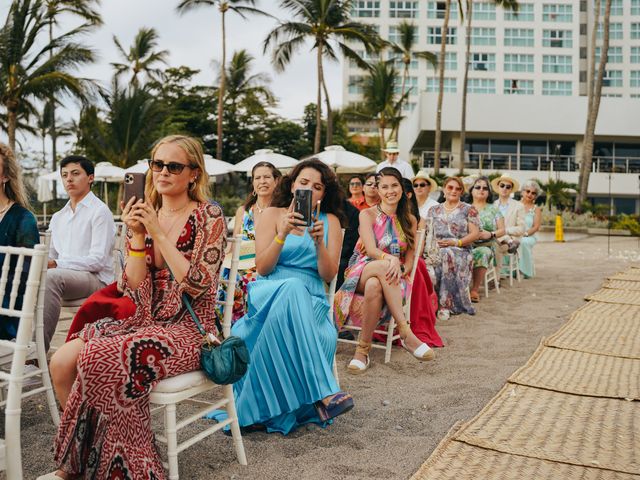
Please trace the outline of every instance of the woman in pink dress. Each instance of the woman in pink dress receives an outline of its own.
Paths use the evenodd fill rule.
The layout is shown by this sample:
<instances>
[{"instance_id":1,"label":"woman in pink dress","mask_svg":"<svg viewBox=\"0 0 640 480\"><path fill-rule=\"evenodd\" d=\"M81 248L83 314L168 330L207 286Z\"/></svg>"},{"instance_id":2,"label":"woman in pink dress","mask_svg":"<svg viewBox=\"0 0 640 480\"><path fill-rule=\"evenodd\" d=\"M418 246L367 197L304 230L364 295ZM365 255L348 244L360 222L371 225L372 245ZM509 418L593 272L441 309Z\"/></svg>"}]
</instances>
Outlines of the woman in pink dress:
<instances>
[{"instance_id":1,"label":"woman in pink dress","mask_svg":"<svg viewBox=\"0 0 640 480\"><path fill-rule=\"evenodd\" d=\"M64 411L54 444L55 460L59 470L45 478L72 478L165 479L165 473L156 449L150 424L149 391L161 379L198 369L202 339L181 298L186 293L191 299L193 308L207 331L215 332L214 303L226 239L226 225L221 208L208 202L208 182L201 145L196 140L183 136L170 136L159 141L153 148L146 185L146 201L129 202L123 209L123 221L127 226L127 258L122 280L125 293L136 305L136 314L122 320L106 318L88 325L72 340L61 347L52 358L50 368L57 396Z\"/></svg>"}]
</instances>

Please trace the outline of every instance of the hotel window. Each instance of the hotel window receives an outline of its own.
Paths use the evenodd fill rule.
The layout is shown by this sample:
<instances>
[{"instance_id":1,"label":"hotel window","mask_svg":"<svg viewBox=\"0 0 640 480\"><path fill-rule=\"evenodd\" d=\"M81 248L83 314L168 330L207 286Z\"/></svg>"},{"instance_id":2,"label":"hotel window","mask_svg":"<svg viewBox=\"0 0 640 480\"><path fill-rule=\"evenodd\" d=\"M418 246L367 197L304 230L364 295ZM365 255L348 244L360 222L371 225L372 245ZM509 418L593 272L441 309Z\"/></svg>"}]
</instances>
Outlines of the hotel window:
<instances>
[{"instance_id":1,"label":"hotel window","mask_svg":"<svg viewBox=\"0 0 640 480\"><path fill-rule=\"evenodd\" d=\"M456 78L444 78L444 86L443 91L446 93L456 93L457 88L456 87ZM427 78L427 85L426 92L439 92L439 83L437 78Z\"/></svg>"},{"instance_id":2,"label":"hotel window","mask_svg":"<svg viewBox=\"0 0 640 480\"><path fill-rule=\"evenodd\" d=\"M510 10L504 10L504 20L509 21L534 21L534 3L519 3L519 7L517 12Z\"/></svg>"},{"instance_id":3,"label":"hotel window","mask_svg":"<svg viewBox=\"0 0 640 480\"><path fill-rule=\"evenodd\" d=\"M571 22L573 18L572 17L572 5L562 4L543 4L543 21L552 22Z\"/></svg>"},{"instance_id":4,"label":"hotel window","mask_svg":"<svg viewBox=\"0 0 640 480\"><path fill-rule=\"evenodd\" d=\"M568 55L543 55L543 65L542 69L543 73L564 73L562 74L572 73L572 57Z\"/></svg>"},{"instance_id":5,"label":"hotel window","mask_svg":"<svg viewBox=\"0 0 640 480\"><path fill-rule=\"evenodd\" d=\"M472 53L470 66L471 70L480 71L495 71L496 65L495 58L495 54L483 53Z\"/></svg>"},{"instance_id":6,"label":"hotel window","mask_svg":"<svg viewBox=\"0 0 640 480\"><path fill-rule=\"evenodd\" d=\"M403 102L402 106L402 110L406 112L413 112L413 111L417 105L417 103L415 102Z\"/></svg>"},{"instance_id":7,"label":"hotel window","mask_svg":"<svg viewBox=\"0 0 640 480\"><path fill-rule=\"evenodd\" d=\"M436 19L444 19L445 15L446 3L445 1L429 1L427 5L427 18ZM457 2L450 2L450 20L457 19Z\"/></svg>"},{"instance_id":8,"label":"hotel window","mask_svg":"<svg viewBox=\"0 0 640 480\"><path fill-rule=\"evenodd\" d=\"M457 70L457 53L455 52L446 52L445 57L445 70ZM439 53L436 53L436 55L439 59ZM436 70L437 68L437 63L435 67Z\"/></svg>"},{"instance_id":9,"label":"hotel window","mask_svg":"<svg viewBox=\"0 0 640 480\"><path fill-rule=\"evenodd\" d=\"M623 16L623 0L612 0L611 5L610 16ZM602 19L605 15L606 5L606 1L602 1L600 6L601 14Z\"/></svg>"},{"instance_id":10,"label":"hotel window","mask_svg":"<svg viewBox=\"0 0 640 480\"><path fill-rule=\"evenodd\" d=\"M572 81L566 81L544 80L543 83L543 90L542 94L550 96L570 96L572 93Z\"/></svg>"},{"instance_id":11,"label":"hotel window","mask_svg":"<svg viewBox=\"0 0 640 480\"><path fill-rule=\"evenodd\" d=\"M415 1L399 0L395 1L391 0L389 6L389 16L392 18L418 18L418 11L419 2Z\"/></svg>"},{"instance_id":12,"label":"hotel window","mask_svg":"<svg viewBox=\"0 0 640 480\"><path fill-rule=\"evenodd\" d=\"M507 95L507 94L520 95L533 95L534 91L533 80L511 79L504 79L504 88L503 93Z\"/></svg>"},{"instance_id":13,"label":"hotel window","mask_svg":"<svg viewBox=\"0 0 640 480\"><path fill-rule=\"evenodd\" d=\"M633 39L640 39L640 23L632 23L631 25L630 34L630 38Z\"/></svg>"},{"instance_id":14,"label":"hotel window","mask_svg":"<svg viewBox=\"0 0 640 480\"><path fill-rule=\"evenodd\" d=\"M623 27L622 23L610 23L610 32L609 39L614 40L623 39ZM602 40L603 36L603 29L602 24L600 24L597 31L597 38ZM637 38L633 36L633 26L639 24L631 24L632 30L632 38Z\"/></svg>"},{"instance_id":15,"label":"hotel window","mask_svg":"<svg viewBox=\"0 0 640 480\"><path fill-rule=\"evenodd\" d=\"M608 64L623 63L622 47L612 47L610 46L608 50L607 63ZM596 47L595 54L595 63L598 64L600 60L601 47Z\"/></svg>"},{"instance_id":16,"label":"hotel window","mask_svg":"<svg viewBox=\"0 0 640 480\"><path fill-rule=\"evenodd\" d=\"M631 0L631 15L640 15L640 0Z\"/></svg>"},{"instance_id":17,"label":"hotel window","mask_svg":"<svg viewBox=\"0 0 640 480\"><path fill-rule=\"evenodd\" d=\"M528 29L506 28L504 36L504 45L509 46L534 47L534 29Z\"/></svg>"},{"instance_id":18,"label":"hotel window","mask_svg":"<svg viewBox=\"0 0 640 480\"><path fill-rule=\"evenodd\" d=\"M630 87L634 87L636 88L640 87L640 70L635 70L637 71L631 71L630 74Z\"/></svg>"},{"instance_id":19,"label":"hotel window","mask_svg":"<svg viewBox=\"0 0 640 480\"><path fill-rule=\"evenodd\" d=\"M473 2L473 6L472 17L473 20L496 20L496 7L494 1L491 2Z\"/></svg>"},{"instance_id":20,"label":"hotel window","mask_svg":"<svg viewBox=\"0 0 640 480\"><path fill-rule=\"evenodd\" d=\"M496 41L495 34L496 36L495 28L473 27L472 30L471 41L471 45L496 45Z\"/></svg>"},{"instance_id":21,"label":"hotel window","mask_svg":"<svg viewBox=\"0 0 640 480\"><path fill-rule=\"evenodd\" d=\"M432 44L441 45L441 37L442 27L428 27L427 32L427 43ZM457 29L455 27L447 28L446 44L451 45L456 45L456 33Z\"/></svg>"},{"instance_id":22,"label":"hotel window","mask_svg":"<svg viewBox=\"0 0 640 480\"><path fill-rule=\"evenodd\" d=\"M369 53L365 51L357 51L356 49L355 53L357 53L365 62L372 63L378 62L380 59L379 54L373 52ZM349 59L349 66L352 68L360 68L354 59Z\"/></svg>"},{"instance_id":23,"label":"hotel window","mask_svg":"<svg viewBox=\"0 0 640 480\"><path fill-rule=\"evenodd\" d=\"M631 51L630 60L631 63L636 64L640 63L640 47L631 47Z\"/></svg>"},{"instance_id":24,"label":"hotel window","mask_svg":"<svg viewBox=\"0 0 640 480\"><path fill-rule=\"evenodd\" d=\"M468 81L468 93L487 94L495 94L495 79L489 79L470 78Z\"/></svg>"},{"instance_id":25,"label":"hotel window","mask_svg":"<svg viewBox=\"0 0 640 480\"><path fill-rule=\"evenodd\" d=\"M505 54L504 61L504 70L510 72L534 72L534 56L529 54Z\"/></svg>"},{"instance_id":26,"label":"hotel window","mask_svg":"<svg viewBox=\"0 0 640 480\"><path fill-rule=\"evenodd\" d=\"M542 42L544 47L565 48L571 48L573 44L572 39L572 30L543 30L543 38Z\"/></svg>"},{"instance_id":27,"label":"hotel window","mask_svg":"<svg viewBox=\"0 0 640 480\"><path fill-rule=\"evenodd\" d=\"M349 76L348 91L349 94L363 94L363 84L364 76Z\"/></svg>"},{"instance_id":28,"label":"hotel window","mask_svg":"<svg viewBox=\"0 0 640 480\"><path fill-rule=\"evenodd\" d=\"M603 87L623 87L623 72L620 70L606 70L603 79Z\"/></svg>"},{"instance_id":29,"label":"hotel window","mask_svg":"<svg viewBox=\"0 0 640 480\"><path fill-rule=\"evenodd\" d=\"M394 66L401 76L403 71L404 71L405 65L403 61L402 56L398 55L396 56L391 56L394 60ZM412 58L409 64L409 70L417 70L419 65L418 58L414 55L412 55Z\"/></svg>"},{"instance_id":30,"label":"hotel window","mask_svg":"<svg viewBox=\"0 0 640 480\"><path fill-rule=\"evenodd\" d=\"M418 77L412 76L408 76L405 86L405 93L410 91L410 95L416 95L418 92ZM398 95L400 95L402 88L402 78L399 78L397 82L394 87L394 92Z\"/></svg>"},{"instance_id":31,"label":"hotel window","mask_svg":"<svg viewBox=\"0 0 640 480\"><path fill-rule=\"evenodd\" d=\"M401 39L400 34L400 30L398 26L390 26L389 29L388 40L393 43L399 44ZM417 35L418 37L419 33L416 29L416 37Z\"/></svg>"},{"instance_id":32,"label":"hotel window","mask_svg":"<svg viewBox=\"0 0 640 480\"><path fill-rule=\"evenodd\" d=\"M355 0L352 5L352 9L351 14L353 17L368 18L376 18L380 17L380 0Z\"/></svg>"}]
</instances>

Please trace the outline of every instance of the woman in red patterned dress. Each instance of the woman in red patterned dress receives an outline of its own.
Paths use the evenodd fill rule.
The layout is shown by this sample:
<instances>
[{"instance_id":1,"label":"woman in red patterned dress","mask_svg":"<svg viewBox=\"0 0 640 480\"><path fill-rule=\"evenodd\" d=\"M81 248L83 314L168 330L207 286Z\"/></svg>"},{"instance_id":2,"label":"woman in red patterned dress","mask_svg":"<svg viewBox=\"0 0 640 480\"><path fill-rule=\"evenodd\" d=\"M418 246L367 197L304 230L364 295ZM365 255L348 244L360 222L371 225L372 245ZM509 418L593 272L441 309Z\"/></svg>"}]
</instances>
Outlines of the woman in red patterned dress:
<instances>
[{"instance_id":1,"label":"woman in red patterned dress","mask_svg":"<svg viewBox=\"0 0 640 480\"><path fill-rule=\"evenodd\" d=\"M208 331L214 331L214 304L220 268L226 240L226 225L221 208L208 202L208 177L205 170L202 147L196 140L182 136L170 136L159 141L154 147L147 176L145 201L133 199L124 207L122 218L127 227L128 255L122 279L124 290L136 305L136 314L123 320L105 318L87 326L72 340L59 349L52 359L50 367L57 395L64 412L55 442L55 460L60 470L43 478L155 479L165 479L165 473L154 444L154 437L150 427L149 392L159 380L199 368L201 337L181 300L181 294L186 293L192 298L192 306Z\"/></svg>"}]
</instances>

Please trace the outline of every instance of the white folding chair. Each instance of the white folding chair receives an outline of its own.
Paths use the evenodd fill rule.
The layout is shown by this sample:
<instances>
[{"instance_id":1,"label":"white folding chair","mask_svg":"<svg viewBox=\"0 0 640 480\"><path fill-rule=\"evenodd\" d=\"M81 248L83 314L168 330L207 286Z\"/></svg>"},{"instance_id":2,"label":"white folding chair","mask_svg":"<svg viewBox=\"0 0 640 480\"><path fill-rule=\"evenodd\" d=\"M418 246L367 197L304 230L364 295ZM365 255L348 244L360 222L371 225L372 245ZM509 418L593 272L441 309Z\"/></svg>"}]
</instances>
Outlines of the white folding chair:
<instances>
[{"instance_id":1,"label":"white folding chair","mask_svg":"<svg viewBox=\"0 0 640 480\"><path fill-rule=\"evenodd\" d=\"M392 316L385 330L378 328L374 329L374 333L386 336L386 342L383 344L373 342L372 347L385 350L385 357L384 364L390 361L393 343L396 340L400 339L400 334L393 334L396 326L395 320ZM413 261L410 277L412 283L414 279L419 257L425 237L425 230L418 230L416 236L416 242L415 255ZM410 323L410 311L411 295L408 296L404 307L405 319ZM360 332L361 327L352 325L343 325L344 329ZM358 340L338 339L339 342L349 343L357 345Z\"/></svg>"},{"instance_id":2,"label":"white folding chair","mask_svg":"<svg viewBox=\"0 0 640 480\"><path fill-rule=\"evenodd\" d=\"M33 332L33 326L42 268L46 254L45 245L36 245L33 249L27 248L0 246L0 254L5 254L0 277L0 298L4 299L9 292L9 308L0 307L0 314L19 319L19 325L15 341L0 340L0 350L11 353L10 373L0 369L0 387L8 387L7 400L2 402L5 406L5 437L8 441L0 440L0 470L6 470L7 479L22 480L22 476L20 423L21 419L22 385L24 380L29 377L42 374L47 365L46 361L39 370L25 375L25 363ZM30 258L31 262L23 296L22 306L20 310L16 309L16 300L22 277L25 260ZM12 258L15 262L14 277L12 283L7 282Z\"/></svg>"},{"instance_id":3,"label":"white folding chair","mask_svg":"<svg viewBox=\"0 0 640 480\"><path fill-rule=\"evenodd\" d=\"M204 371L198 370L162 380L153 389L150 395L150 402L158 406L152 412L164 411L164 434L155 436L158 441L167 445L167 455L168 463L164 465L169 469L169 480L178 480L179 476L178 463L178 454L187 448L229 425L231 429L232 436L238 462L242 465L247 465L246 457L237 416L232 385L218 385L209 380ZM224 302L217 302L224 305L223 326L223 333L226 338L230 332L240 248L242 236L238 235L228 240L232 245L231 253L232 259L228 280L219 279L226 287L226 297ZM178 431L201 419L205 415L218 409L226 409L228 418L207 428L179 444L177 436ZM190 404L201 407L196 412L177 423L176 408L179 403ZM223 388L223 398L214 403L194 397L217 388Z\"/></svg>"},{"instance_id":4,"label":"white folding chair","mask_svg":"<svg viewBox=\"0 0 640 480\"><path fill-rule=\"evenodd\" d=\"M508 262L508 267L509 285L513 287L513 283L514 273L515 273L517 281L520 282L521 280L521 275L519 265L519 254L517 250L514 254L507 254Z\"/></svg>"},{"instance_id":5,"label":"white folding chair","mask_svg":"<svg viewBox=\"0 0 640 480\"><path fill-rule=\"evenodd\" d=\"M499 295L500 291L499 286L499 281L497 273L497 270L495 266L491 266L489 269L488 267L484 277L484 281L485 297L488 298L489 296L489 282L493 281L496 291Z\"/></svg>"}]
</instances>

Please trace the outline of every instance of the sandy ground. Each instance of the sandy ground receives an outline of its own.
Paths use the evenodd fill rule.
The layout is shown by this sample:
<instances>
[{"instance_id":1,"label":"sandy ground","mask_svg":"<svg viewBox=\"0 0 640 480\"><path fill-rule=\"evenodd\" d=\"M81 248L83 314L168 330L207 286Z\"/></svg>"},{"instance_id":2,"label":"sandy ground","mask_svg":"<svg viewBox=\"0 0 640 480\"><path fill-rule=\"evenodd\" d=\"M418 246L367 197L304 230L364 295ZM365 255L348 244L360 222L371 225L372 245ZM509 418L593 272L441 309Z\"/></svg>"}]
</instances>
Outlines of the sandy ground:
<instances>
[{"instance_id":1,"label":"sandy ground","mask_svg":"<svg viewBox=\"0 0 640 480\"><path fill-rule=\"evenodd\" d=\"M179 458L181 478L288 479L406 479L416 471L455 422L469 420L497 393L511 373L526 362L542 338L556 331L570 313L583 304L583 296L599 287L604 277L629 265L628 255L638 255L639 245L637 238L611 238L612 258L607 258L607 237L578 238L563 244L542 241L535 247L537 278L502 288L500 295L491 290L489 299L482 298L475 316L459 315L437 326L447 346L438 350L435 361L422 364L414 360L405 351L395 350L389 364L383 364L383 351L374 352L372 369L364 376L351 376L344 370L354 347L340 343L338 354L341 387L354 395L357 407L325 430L311 425L285 437L278 434L252 433L244 437L249 466L241 467L236 462L230 438L217 434L182 453ZM55 431L42 396L26 401L23 410L22 441L25 478L32 479L53 469L51 446Z\"/></svg>"}]
</instances>

